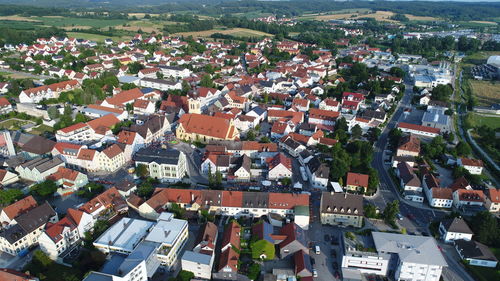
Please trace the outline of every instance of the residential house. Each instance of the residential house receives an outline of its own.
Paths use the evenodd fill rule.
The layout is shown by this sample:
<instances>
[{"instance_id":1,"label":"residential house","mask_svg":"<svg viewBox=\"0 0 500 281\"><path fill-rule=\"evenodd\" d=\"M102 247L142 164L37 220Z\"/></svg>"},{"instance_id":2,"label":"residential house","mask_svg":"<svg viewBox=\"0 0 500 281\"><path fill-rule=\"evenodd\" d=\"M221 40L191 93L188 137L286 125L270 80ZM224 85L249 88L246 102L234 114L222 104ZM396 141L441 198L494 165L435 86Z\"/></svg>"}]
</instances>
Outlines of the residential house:
<instances>
[{"instance_id":1,"label":"residential house","mask_svg":"<svg viewBox=\"0 0 500 281\"><path fill-rule=\"evenodd\" d=\"M466 169L470 174L477 175L481 175L484 165L482 161L481 160L464 158L459 158L457 162L458 165Z\"/></svg>"},{"instance_id":2,"label":"residential house","mask_svg":"<svg viewBox=\"0 0 500 281\"><path fill-rule=\"evenodd\" d=\"M279 153L274 156L275 157L269 158L266 161L268 165L268 179L271 180L277 180L285 178L291 178L292 176L292 160L286 156L282 153Z\"/></svg>"},{"instance_id":3,"label":"residential house","mask_svg":"<svg viewBox=\"0 0 500 281\"><path fill-rule=\"evenodd\" d=\"M354 194L327 192L322 192L320 207L321 224L344 226L362 227L364 215L363 202L363 196Z\"/></svg>"},{"instance_id":4,"label":"residential house","mask_svg":"<svg viewBox=\"0 0 500 281\"><path fill-rule=\"evenodd\" d=\"M281 228L279 234L283 236L284 239L278 244L279 255L282 259L288 257L286 256L292 255L299 251L309 252L309 247L308 249L309 242L306 234L304 230L296 224L292 222L287 224Z\"/></svg>"},{"instance_id":5,"label":"residential house","mask_svg":"<svg viewBox=\"0 0 500 281\"><path fill-rule=\"evenodd\" d=\"M195 246L192 251L186 251L183 255L181 261L182 269L187 271L194 272L195 278L210 279L215 255L215 248L217 240L217 226L210 222L206 222L201 228L195 242Z\"/></svg>"},{"instance_id":6,"label":"residential house","mask_svg":"<svg viewBox=\"0 0 500 281\"><path fill-rule=\"evenodd\" d=\"M409 156L418 157L420 153L420 140L415 136L411 134L410 134L403 137L400 142L396 152L396 156Z\"/></svg>"},{"instance_id":7,"label":"residential house","mask_svg":"<svg viewBox=\"0 0 500 281\"><path fill-rule=\"evenodd\" d=\"M404 193L405 199L410 200L416 202L423 202L424 199L422 185L420 180L418 176L414 172L412 168L405 162L400 162L397 166L396 172L400 180L400 186Z\"/></svg>"},{"instance_id":8,"label":"residential house","mask_svg":"<svg viewBox=\"0 0 500 281\"><path fill-rule=\"evenodd\" d=\"M348 190L355 191L361 191L366 192L368 188L369 176L367 175L357 173L349 172L347 175L346 185L346 189Z\"/></svg>"},{"instance_id":9,"label":"residential house","mask_svg":"<svg viewBox=\"0 0 500 281\"><path fill-rule=\"evenodd\" d=\"M172 149L159 149L152 147L147 147L139 150L134 154L133 159L137 168L140 165L146 165L150 177L163 181L176 182L182 180L187 172L187 162L185 154L180 151Z\"/></svg>"},{"instance_id":10,"label":"residential house","mask_svg":"<svg viewBox=\"0 0 500 281\"><path fill-rule=\"evenodd\" d=\"M11 222L11 226L0 231L0 250L14 256L18 255L20 252L25 251L38 243L38 238L45 228L47 223L55 223L59 220L57 214L49 204L47 202L15 217Z\"/></svg>"},{"instance_id":11,"label":"residential house","mask_svg":"<svg viewBox=\"0 0 500 281\"><path fill-rule=\"evenodd\" d=\"M485 245L476 241L470 240L455 240L454 242L456 251L463 260L467 261L469 265L474 266L478 266L492 268L496 268L498 264L498 260L493 252Z\"/></svg>"},{"instance_id":12,"label":"residential house","mask_svg":"<svg viewBox=\"0 0 500 281\"><path fill-rule=\"evenodd\" d=\"M441 239L447 243L452 243L453 241L462 239L468 241L472 240L473 233L465 221L461 218L450 218L444 220L440 222L439 227L439 232Z\"/></svg>"}]
</instances>

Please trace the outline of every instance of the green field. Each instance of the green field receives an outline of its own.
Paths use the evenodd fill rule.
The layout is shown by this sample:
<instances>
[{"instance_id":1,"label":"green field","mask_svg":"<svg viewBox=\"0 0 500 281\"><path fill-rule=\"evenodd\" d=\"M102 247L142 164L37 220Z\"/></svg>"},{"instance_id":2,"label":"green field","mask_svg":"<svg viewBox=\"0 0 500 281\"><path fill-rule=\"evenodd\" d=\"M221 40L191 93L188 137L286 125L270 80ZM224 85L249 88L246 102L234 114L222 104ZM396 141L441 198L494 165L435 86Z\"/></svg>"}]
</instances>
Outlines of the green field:
<instances>
[{"instance_id":1,"label":"green field","mask_svg":"<svg viewBox=\"0 0 500 281\"><path fill-rule=\"evenodd\" d=\"M43 23L43 25L60 27L71 26L85 26L99 28L121 25L129 21L128 20L122 19L97 19L69 17L35 17L32 19L38 20Z\"/></svg>"},{"instance_id":2,"label":"green field","mask_svg":"<svg viewBox=\"0 0 500 281\"><path fill-rule=\"evenodd\" d=\"M113 36L113 37L95 34L86 33L80 32L69 32L67 33L68 37L73 37L79 39L83 39L95 41L99 42L103 42L105 39L109 38L115 41L130 39L130 37L124 36L125 37Z\"/></svg>"},{"instance_id":3,"label":"green field","mask_svg":"<svg viewBox=\"0 0 500 281\"><path fill-rule=\"evenodd\" d=\"M471 123L472 127L479 127L484 125L493 129L500 128L500 116L492 115L480 115L476 113L469 113L471 117L469 118L468 116L468 119Z\"/></svg>"}]
</instances>

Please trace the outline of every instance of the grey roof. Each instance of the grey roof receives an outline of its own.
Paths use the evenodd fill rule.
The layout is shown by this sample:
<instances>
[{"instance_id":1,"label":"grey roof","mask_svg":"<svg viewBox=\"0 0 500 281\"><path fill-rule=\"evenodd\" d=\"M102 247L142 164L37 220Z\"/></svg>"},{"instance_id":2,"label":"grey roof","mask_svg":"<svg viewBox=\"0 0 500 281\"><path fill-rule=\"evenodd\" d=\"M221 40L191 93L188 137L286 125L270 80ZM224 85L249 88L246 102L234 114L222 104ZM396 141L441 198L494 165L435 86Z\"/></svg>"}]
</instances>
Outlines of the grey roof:
<instances>
[{"instance_id":1,"label":"grey roof","mask_svg":"<svg viewBox=\"0 0 500 281\"><path fill-rule=\"evenodd\" d=\"M380 119L384 119L386 115L386 113L382 111L377 111L368 109L363 112L362 117L366 119L373 119L371 118Z\"/></svg>"},{"instance_id":2,"label":"grey roof","mask_svg":"<svg viewBox=\"0 0 500 281\"><path fill-rule=\"evenodd\" d=\"M361 195L342 193L337 193L323 192L321 199L321 213L329 213L351 215L356 215L363 216L364 212L363 205L363 196ZM357 211L357 214L354 212Z\"/></svg>"},{"instance_id":3,"label":"grey roof","mask_svg":"<svg viewBox=\"0 0 500 281\"><path fill-rule=\"evenodd\" d=\"M421 186L421 182L417 175L413 172L412 168L405 162L399 162L397 166L398 172L399 170L399 175L405 185L419 187Z\"/></svg>"},{"instance_id":4,"label":"grey roof","mask_svg":"<svg viewBox=\"0 0 500 281\"><path fill-rule=\"evenodd\" d=\"M175 85L179 83L177 82L171 81L162 79L150 78L142 78L141 81L144 81L154 83L168 85Z\"/></svg>"},{"instance_id":5,"label":"grey roof","mask_svg":"<svg viewBox=\"0 0 500 281\"><path fill-rule=\"evenodd\" d=\"M121 264L118 269L118 275L125 275L135 268L143 261L149 260L149 257L155 253L159 245L153 242L143 241L137 246L134 250Z\"/></svg>"},{"instance_id":6,"label":"grey roof","mask_svg":"<svg viewBox=\"0 0 500 281\"><path fill-rule=\"evenodd\" d=\"M159 131L164 126L165 122L169 122L168 121L166 117L162 115L149 115L142 125L139 125L135 124L130 127L130 130L136 132L140 135L145 139L146 139L148 131L152 134L153 134Z\"/></svg>"},{"instance_id":7,"label":"grey roof","mask_svg":"<svg viewBox=\"0 0 500 281\"><path fill-rule=\"evenodd\" d=\"M470 258L483 260L498 261L496 257L487 246L478 242L474 241L468 241L461 239L454 241L456 247L464 258Z\"/></svg>"},{"instance_id":8,"label":"grey roof","mask_svg":"<svg viewBox=\"0 0 500 281\"><path fill-rule=\"evenodd\" d=\"M57 215L53 208L46 202L41 205L34 208L28 212L22 214L15 218L18 224L28 233L30 233L41 226L47 223L50 218Z\"/></svg>"},{"instance_id":9,"label":"grey roof","mask_svg":"<svg viewBox=\"0 0 500 281\"><path fill-rule=\"evenodd\" d=\"M247 208L267 208L269 205L269 194L267 193L255 192L244 192L243 194L242 203L242 207Z\"/></svg>"},{"instance_id":10,"label":"grey roof","mask_svg":"<svg viewBox=\"0 0 500 281\"><path fill-rule=\"evenodd\" d=\"M112 114L116 116L120 116L119 115L118 113L109 111L102 109L88 108L88 107L84 109L83 110L84 113L97 114L103 116L108 114Z\"/></svg>"},{"instance_id":11,"label":"grey roof","mask_svg":"<svg viewBox=\"0 0 500 281\"><path fill-rule=\"evenodd\" d=\"M52 159L48 158L46 158L38 157L34 159L22 164L21 167L31 170L37 170L41 173L42 173L52 168L60 165L60 164L64 163L60 158L56 157Z\"/></svg>"},{"instance_id":12,"label":"grey roof","mask_svg":"<svg viewBox=\"0 0 500 281\"><path fill-rule=\"evenodd\" d=\"M173 149L160 149L152 147L141 148L133 157L133 160L137 162L144 162L149 163L154 162L160 164L177 165L179 161L180 151Z\"/></svg>"},{"instance_id":13,"label":"grey roof","mask_svg":"<svg viewBox=\"0 0 500 281\"><path fill-rule=\"evenodd\" d=\"M27 152L37 154L45 154L50 152L55 145L57 143L53 141L43 137L34 135L28 142L27 142L23 145L22 149Z\"/></svg>"},{"instance_id":14,"label":"grey roof","mask_svg":"<svg viewBox=\"0 0 500 281\"><path fill-rule=\"evenodd\" d=\"M191 251L185 251L184 255L182 256L182 260L190 261L195 262L200 264L204 264L209 265L212 256L204 254L198 253Z\"/></svg>"},{"instance_id":15,"label":"grey roof","mask_svg":"<svg viewBox=\"0 0 500 281\"><path fill-rule=\"evenodd\" d=\"M451 219L447 219L442 221L441 223L448 232L463 233L470 234L474 234L465 221L461 218L455 218Z\"/></svg>"},{"instance_id":16,"label":"grey roof","mask_svg":"<svg viewBox=\"0 0 500 281\"><path fill-rule=\"evenodd\" d=\"M138 80L140 80L140 78L135 76L131 76L125 75L126 76L122 76L118 77L119 82L122 83L132 83Z\"/></svg>"},{"instance_id":17,"label":"grey roof","mask_svg":"<svg viewBox=\"0 0 500 281\"><path fill-rule=\"evenodd\" d=\"M430 122L445 125L447 125L449 120L449 116L445 115L443 110L438 108L431 108L423 114L422 122Z\"/></svg>"},{"instance_id":18,"label":"grey roof","mask_svg":"<svg viewBox=\"0 0 500 281\"><path fill-rule=\"evenodd\" d=\"M406 262L419 264L423 264L443 266L447 266L446 262L437 246L435 239L431 237L407 235L390 233L374 232L372 234L377 252L397 254L401 262Z\"/></svg>"},{"instance_id":19,"label":"grey roof","mask_svg":"<svg viewBox=\"0 0 500 281\"><path fill-rule=\"evenodd\" d=\"M27 235L26 231L18 224L15 225L1 231L0 232L0 236L7 240L10 244L13 244Z\"/></svg>"},{"instance_id":20,"label":"grey roof","mask_svg":"<svg viewBox=\"0 0 500 281\"><path fill-rule=\"evenodd\" d=\"M249 111L253 111L254 112L259 116L266 112L264 109L258 106L257 106L253 108Z\"/></svg>"}]
</instances>

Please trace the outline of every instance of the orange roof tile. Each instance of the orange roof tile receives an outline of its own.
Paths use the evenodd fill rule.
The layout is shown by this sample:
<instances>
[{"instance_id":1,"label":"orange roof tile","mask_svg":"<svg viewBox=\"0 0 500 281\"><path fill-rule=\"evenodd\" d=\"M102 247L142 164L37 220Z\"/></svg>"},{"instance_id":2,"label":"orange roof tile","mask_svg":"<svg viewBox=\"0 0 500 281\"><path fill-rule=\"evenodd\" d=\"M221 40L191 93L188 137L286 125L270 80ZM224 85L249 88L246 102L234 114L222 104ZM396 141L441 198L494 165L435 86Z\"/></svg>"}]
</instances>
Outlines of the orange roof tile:
<instances>
[{"instance_id":1,"label":"orange roof tile","mask_svg":"<svg viewBox=\"0 0 500 281\"><path fill-rule=\"evenodd\" d=\"M23 213L24 213L38 206L38 205L35 199L30 195L16 202L11 204L3 209L3 211L7 216L11 220Z\"/></svg>"}]
</instances>

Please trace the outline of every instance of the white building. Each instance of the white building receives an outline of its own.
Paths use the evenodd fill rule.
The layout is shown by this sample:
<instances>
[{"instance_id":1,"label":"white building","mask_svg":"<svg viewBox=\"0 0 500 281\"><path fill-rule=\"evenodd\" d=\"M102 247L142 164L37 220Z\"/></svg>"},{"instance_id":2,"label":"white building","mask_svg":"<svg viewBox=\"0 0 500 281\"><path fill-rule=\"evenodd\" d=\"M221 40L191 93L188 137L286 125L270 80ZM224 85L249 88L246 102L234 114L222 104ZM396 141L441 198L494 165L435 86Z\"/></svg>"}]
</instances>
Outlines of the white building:
<instances>
[{"instance_id":1,"label":"white building","mask_svg":"<svg viewBox=\"0 0 500 281\"><path fill-rule=\"evenodd\" d=\"M133 157L136 167L140 165L146 165L149 173L150 177L163 181L174 182L182 180L187 172L187 166L186 157L184 153L180 151L172 149L158 149L151 147L143 148L137 151Z\"/></svg>"},{"instance_id":2,"label":"white building","mask_svg":"<svg viewBox=\"0 0 500 281\"><path fill-rule=\"evenodd\" d=\"M458 165L463 167L464 168L470 173L474 175L480 175L482 174L483 166L484 166L482 160L464 158L460 158L457 162Z\"/></svg>"},{"instance_id":3,"label":"white building","mask_svg":"<svg viewBox=\"0 0 500 281\"><path fill-rule=\"evenodd\" d=\"M155 89L162 91L175 90L181 90L182 88L182 84L178 81L171 81L162 79L150 78L142 78L139 82L139 86L143 87L147 87Z\"/></svg>"},{"instance_id":4,"label":"white building","mask_svg":"<svg viewBox=\"0 0 500 281\"><path fill-rule=\"evenodd\" d=\"M447 243L450 243L456 240L462 239L468 241L472 240L473 233L465 221L461 218L455 218L451 219L447 219L440 222L439 228L439 232L441 236L441 239Z\"/></svg>"},{"instance_id":5,"label":"white building","mask_svg":"<svg viewBox=\"0 0 500 281\"><path fill-rule=\"evenodd\" d=\"M397 264L394 279L396 280L415 281L419 280L432 281L439 281L441 276L442 270L447 264L442 254L438 248L436 241L431 237L407 235L388 233L372 232L376 250L380 255L388 254L397 256Z\"/></svg>"}]
</instances>

